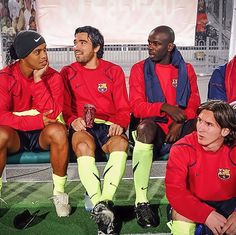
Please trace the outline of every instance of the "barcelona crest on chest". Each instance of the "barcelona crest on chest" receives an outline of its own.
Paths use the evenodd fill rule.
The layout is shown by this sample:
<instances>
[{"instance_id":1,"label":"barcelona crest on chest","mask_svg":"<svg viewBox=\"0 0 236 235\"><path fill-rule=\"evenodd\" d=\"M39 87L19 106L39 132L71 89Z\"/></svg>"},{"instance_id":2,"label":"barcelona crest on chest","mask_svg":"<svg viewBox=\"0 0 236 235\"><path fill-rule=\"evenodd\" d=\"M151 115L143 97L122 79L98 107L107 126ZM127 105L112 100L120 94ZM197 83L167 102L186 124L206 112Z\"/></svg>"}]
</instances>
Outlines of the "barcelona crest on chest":
<instances>
[{"instance_id":1,"label":"barcelona crest on chest","mask_svg":"<svg viewBox=\"0 0 236 235\"><path fill-rule=\"evenodd\" d=\"M230 170L229 169L219 168L218 171L218 177L221 179L225 180L230 178Z\"/></svg>"},{"instance_id":2,"label":"barcelona crest on chest","mask_svg":"<svg viewBox=\"0 0 236 235\"><path fill-rule=\"evenodd\" d=\"M99 83L98 86L98 90L100 93L104 93L108 91L107 90L108 88L106 83Z\"/></svg>"}]
</instances>

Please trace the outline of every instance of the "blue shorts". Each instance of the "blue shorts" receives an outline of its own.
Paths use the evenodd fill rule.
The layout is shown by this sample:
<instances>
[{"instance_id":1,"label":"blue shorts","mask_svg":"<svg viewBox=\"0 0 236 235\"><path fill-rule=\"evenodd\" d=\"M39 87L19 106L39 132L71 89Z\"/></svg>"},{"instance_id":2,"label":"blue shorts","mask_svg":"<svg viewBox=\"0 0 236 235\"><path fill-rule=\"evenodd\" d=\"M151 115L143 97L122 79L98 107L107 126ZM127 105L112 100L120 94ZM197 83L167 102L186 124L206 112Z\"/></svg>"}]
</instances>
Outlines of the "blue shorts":
<instances>
[{"instance_id":1,"label":"blue shorts","mask_svg":"<svg viewBox=\"0 0 236 235\"><path fill-rule=\"evenodd\" d=\"M205 201L205 203L214 208L215 208L218 213L222 215L226 218L228 218L230 214L232 214L236 207L236 197L223 201L216 201L218 202L212 201Z\"/></svg>"},{"instance_id":2,"label":"blue shorts","mask_svg":"<svg viewBox=\"0 0 236 235\"><path fill-rule=\"evenodd\" d=\"M103 152L102 147L105 143L106 144L110 137L107 136L109 132L110 125L102 124L97 124L95 122L92 128L87 128L86 131L92 135L94 139L96 147L95 156L96 156L96 160L100 161L107 160L107 157L105 153ZM73 134L76 132L73 128L70 128L69 133L70 147L72 150L71 142ZM125 133L122 134L125 135Z\"/></svg>"},{"instance_id":3,"label":"blue shorts","mask_svg":"<svg viewBox=\"0 0 236 235\"><path fill-rule=\"evenodd\" d=\"M172 143L165 143L166 134L164 132L161 127L157 124L157 133L154 142L154 159L157 160L158 156L162 156L168 153L169 153ZM196 123L196 119L191 119L184 122L179 139L181 139L181 138L195 130Z\"/></svg>"},{"instance_id":4,"label":"blue shorts","mask_svg":"<svg viewBox=\"0 0 236 235\"><path fill-rule=\"evenodd\" d=\"M18 133L20 140L20 148L18 152L29 151L36 152L47 151L43 149L42 149L39 144L39 137L42 130L26 131L22 131L16 130L17 134Z\"/></svg>"},{"instance_id":5,"label":"blue shorts","mask_svg":"<svg viewBox=\"0 0 236 235\"><path fill-rule=\"evenodd\" d=\"M97 124L95 122L92 128L87 128L86 131L92 135L96 144L97 145L95 146L100 148L108 141L109 137L107 137L109 131L109 127L111 126L104 124ZM69 132L70 140L72 139L72 135L76 132L73 128L70 128Z\"/></svg>"},{"instance_id":6,"label":"blue shorts","mask_svg":"<svg viewBox=\"0 0 236 235\"><path fill-rule=\"evenodd\" d=\"M213 202L215 201L205 201L205 203L214 208L215 208L218 213L222 215L226 218L228 218L234 211L236 207L236 198L231 198L231 199L223 201ZM213 235L213 233L206 225L202 224L198 224L196 228L195 235Z\"/></svg>"},{"instance_id":7,"label":"blue shorts","mask_svg":"<svg viewBox=\"0 0 236 235\"><path fill-rule=\"evenodd\" d=\"M236 199L235 197L224 201L203 201L203 202L216 209L217 212L227 218L233 213L236 207ZM212 231L205 225L203 224L197 224L195 235L213 235ZM172 209L170 205L168 205L167 208L167 217L168 221L172 220L172 216L171 215Z\"/></svg>"}]
</instances>

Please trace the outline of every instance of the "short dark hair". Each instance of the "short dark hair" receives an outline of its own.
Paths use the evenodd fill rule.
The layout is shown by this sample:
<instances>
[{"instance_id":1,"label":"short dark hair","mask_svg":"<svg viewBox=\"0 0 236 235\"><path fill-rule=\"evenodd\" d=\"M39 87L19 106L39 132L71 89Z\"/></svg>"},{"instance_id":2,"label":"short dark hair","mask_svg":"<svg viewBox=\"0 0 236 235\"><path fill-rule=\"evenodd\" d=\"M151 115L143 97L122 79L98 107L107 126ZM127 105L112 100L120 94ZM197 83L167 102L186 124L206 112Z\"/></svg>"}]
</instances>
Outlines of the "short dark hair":
<instances>
[{"instance_id":1,"label":"short dark hair","mask_svg":"<svg viewBox=\"0 0 236 235\"><path fill-rule=\"evenodd\" d=\"M231 106L227 103L221 100L211 100L200 105L198 109L197 110L197 115L198 115L204 110L212 111L215 119L221 128L227 128L231 131L230 132L224 139L224 143L228 146L232 146L235 144L236 140L236 118L235 111L232 106Z\"/></svg>"},{"instance_id":2,"label":"short dark hair","mask_svg":"<svg viewBox=\"0 0 236 235\"><path fill-rule=\"evenodd\" d=\"M104 53L104 38L102 34L101 34L99 30L91 26L84 26L76 29L75 32L74 36L79 33L87 33L92 43L94 48L97 48L95 47L100 46L99 51L97 53L97 58L102 58Z\"/></svg>"},{"instance_id":3,"label":"short dark hair","mask_svg":"<svg viewBox=\"0 0 236 235\"><path fill-rule=\"evenodd\" d=\"M159 26L152 30L153 31L156 33L158 32L159 33L166 33L164 34L168 35L169 43L174 43L175 39L175 35L174 31L171 27L164 25L160 25L162 26Z\"/></svg>"}]
</instances>

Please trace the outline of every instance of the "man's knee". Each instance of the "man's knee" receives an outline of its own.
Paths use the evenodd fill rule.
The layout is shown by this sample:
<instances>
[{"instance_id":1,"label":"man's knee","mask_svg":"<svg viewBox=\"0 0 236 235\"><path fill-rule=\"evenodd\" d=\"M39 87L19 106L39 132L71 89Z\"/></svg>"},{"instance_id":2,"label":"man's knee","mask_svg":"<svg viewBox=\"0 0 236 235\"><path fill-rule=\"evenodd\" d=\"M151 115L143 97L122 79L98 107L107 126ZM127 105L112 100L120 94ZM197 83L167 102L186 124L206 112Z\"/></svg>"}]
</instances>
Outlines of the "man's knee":
<instances>
[{"instance_id":1,"label":"man's knee","mask_svg":"<svg viewBox=\"0 0 236 235\"><path fill-rule=\"evenodd\" d=\"M149 119L145 119L138 125L137 130L137 140L143 143L147 143L149 144L153 143L154 140L157 132L157 126L155 122L153 120Z\"/></svg>"},{"instance_id":2,"label":"man's knee","mask_svg":"<svg viewBox=\"0 0 236 235\"><path fill-rule=\"evenodd\" d=\"M9 141L10 141L13 134L13 129L9 127L6 126L2 127L4 126L0 126L0 147L8 146L7 145Z\"/></svg>"},{"instance_id":3,"label":"man's knee","mask_svg":"<svg viewBox=\"0 0 236 235\"><path fill-rule=\"evenodd\" d=\"M194 222L183 216L173 209L172 209L171 213L171 217L170 228L172 232L173 235L194 235L195 233L196 225Z\"/></svg>"},{"instance_id":4,"label":"man's knee","mask_svg":"<svg viewBox=\"0 0 236 235\"><path fill-rule=\"evenodd\" d=\"M51 124L45 128L47 128L45 135L46 134L52 141L52 142L61 144L61 146L64 142L64 144L67 143L67 131L66 127L63 124L57 123L53 124Z\"/></svg>"},{"instance_id":5,"label":"man's knee","mask_svg":"<svg viewBox=\"0 0 236 235\"><path fill-rule=\"evenodd\" d=\"M127 151L128 147L128 139L124 136L120 135L122 136L114 136L109 139L107 143L103 146L103 150L106 152L121 151Z\"/></svg>"},{"instance_id":6,"label":"man's knee","mask_svg":"<svg viewBox=\"0 0 236 235\"><path fill-rule=\"evenodd\" d=\"M73 150L77 157L82 156L86 156L84 155L90 156L94 156L95 149L96 147L95 148L95 143L91 141L85 141L83 142L79 142L73 143Z\"/></svg>"},{"instance_id":7,"label":"man's knee","mask_svg":"<svg viewBox=\"0 0 236 235\"><path fill-rule=\"evenodd\" d=\"M184 216L183 216L176 211L177 210L172 209L172 214L171 212L172 220L178 220L187 222L192 223L192 221L187 218Z\"/></svg>"},{"instance_id":8,"label":"man's knee","mask_svg":"<svg viewBox=\"0 0 236 235\"><path fill-rule=\"evenodd\" d=\"M114 143L119 149L123 151L123 150L127 150L128 146L128 139L123 136L114 136L113 139Z\"/></svg>"}]
</instances>

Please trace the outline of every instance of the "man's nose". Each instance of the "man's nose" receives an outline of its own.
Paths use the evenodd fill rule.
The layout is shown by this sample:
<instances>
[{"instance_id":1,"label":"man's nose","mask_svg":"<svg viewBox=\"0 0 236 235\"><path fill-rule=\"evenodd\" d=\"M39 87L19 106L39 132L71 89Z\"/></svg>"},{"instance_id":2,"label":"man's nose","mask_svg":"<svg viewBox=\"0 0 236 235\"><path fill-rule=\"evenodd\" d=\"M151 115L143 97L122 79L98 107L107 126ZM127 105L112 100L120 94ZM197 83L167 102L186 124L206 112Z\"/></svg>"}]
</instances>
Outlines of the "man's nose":
<instances>
[{"instance_id":1,"label":"man's nose","mask_svg":"<svg viewBox=\"0 0 236 235\"><path fill-rule=\"evenodd\" d=\"M41 55L43 58L46 57L47 57L47 51L45 50L46 51L42 50Z\"/></svg>"},{"instance_id":2,"label":"man's nose","mask_svg":"<svg viewBox=\"0 0 236 235\"><path fill-rule=\"evenodd\" d=\"M205 131L206 129L206 124L205 124L202 122L198 124L198 131Z\"/></svg>"}]
</instances>

